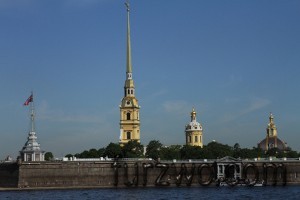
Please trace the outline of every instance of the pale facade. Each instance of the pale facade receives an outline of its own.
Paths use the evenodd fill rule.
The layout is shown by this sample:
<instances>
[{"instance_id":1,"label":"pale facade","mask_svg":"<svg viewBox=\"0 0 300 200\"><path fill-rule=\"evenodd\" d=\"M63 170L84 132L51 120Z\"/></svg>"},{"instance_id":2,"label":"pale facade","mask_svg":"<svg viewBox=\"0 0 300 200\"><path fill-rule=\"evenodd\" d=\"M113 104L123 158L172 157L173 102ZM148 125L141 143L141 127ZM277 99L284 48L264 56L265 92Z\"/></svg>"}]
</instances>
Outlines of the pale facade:
<instances>
[{"instance_id":1,"label":"pale facade","mask_svg":"<svg viewBox=\"0 0 300 200\"><path fill-rule=\"evenodd\" d=\"M194 108L193 109L191 113L191 122L186 125L185 130L186 141L186 145L197 146L203 147L203 132L202 125L198 122L197 122L196 118L196 114L197 114Z\"/></svg>"},{"instance_id":2,"label":"pale facade","mask_svg":"<svg viewBox=\"0 0 300 200\"><path fill-rule=\"evenodd\" d=\"M135 88L133 79L132 74L131 49L130 34L129 11L129 5L130 4L126 3L127 9L127 50L126 73L126 78L124 88L124 96L121 103L120 108L120 135L119 142L121 146L128 142L132 140L136 140L136 141L140 142L140 119L139 115L140 107L137 100L135 96Z\"/></svg>"}]
</instances>

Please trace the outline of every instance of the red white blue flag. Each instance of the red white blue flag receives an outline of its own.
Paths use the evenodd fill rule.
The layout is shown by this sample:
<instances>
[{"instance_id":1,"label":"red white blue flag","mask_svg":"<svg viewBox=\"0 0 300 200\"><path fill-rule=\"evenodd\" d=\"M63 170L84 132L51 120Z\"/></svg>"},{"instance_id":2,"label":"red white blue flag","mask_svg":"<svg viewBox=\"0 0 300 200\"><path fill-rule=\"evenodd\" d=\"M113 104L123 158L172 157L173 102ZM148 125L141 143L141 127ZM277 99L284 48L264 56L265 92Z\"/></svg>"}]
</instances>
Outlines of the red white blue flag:
<instances>
[{"instance_id":1,"label":"red white blue flag","mask_svg":"<svg viewBox=\"0 0 300 200\"><path fill-rule=\"evenodd\" d=\"M27 97L29 98L25 101L23 105L26 106L28 106L30 102L33 102L33 96L31 93L30 97Z\"/></svg>"}]
</instances>

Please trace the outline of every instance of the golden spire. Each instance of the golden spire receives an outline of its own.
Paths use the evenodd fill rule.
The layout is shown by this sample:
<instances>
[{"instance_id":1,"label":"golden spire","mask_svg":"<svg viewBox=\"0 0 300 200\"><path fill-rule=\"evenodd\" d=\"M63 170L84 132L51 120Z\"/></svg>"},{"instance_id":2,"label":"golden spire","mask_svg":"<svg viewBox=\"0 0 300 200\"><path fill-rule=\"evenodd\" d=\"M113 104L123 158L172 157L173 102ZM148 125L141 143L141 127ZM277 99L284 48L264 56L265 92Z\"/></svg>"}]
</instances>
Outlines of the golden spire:
<instances>
[{"instance_id":1,"label":"golden spire","mask_svg":"<svg viewBox=\"0 0 300 200\"><path fill-rule=\"evenodd\" d=\"M129 16L130 12L129 1L127 0L127 2L125 2L125 5L127 9L127 54L126 73L132 73L132 69L131 54L131 49L130 32L130 18Z\"/></svg>"},{"instance_id":2,"label":"golden spire","mask_svg":"<svg viewBox=\"0 0 300 200\"><path fill-rule=\"evenodd\" d=\"M274 118L272 113L271 112L269 118L270 124L274 124Z\"/></svg>"}]
</instances>

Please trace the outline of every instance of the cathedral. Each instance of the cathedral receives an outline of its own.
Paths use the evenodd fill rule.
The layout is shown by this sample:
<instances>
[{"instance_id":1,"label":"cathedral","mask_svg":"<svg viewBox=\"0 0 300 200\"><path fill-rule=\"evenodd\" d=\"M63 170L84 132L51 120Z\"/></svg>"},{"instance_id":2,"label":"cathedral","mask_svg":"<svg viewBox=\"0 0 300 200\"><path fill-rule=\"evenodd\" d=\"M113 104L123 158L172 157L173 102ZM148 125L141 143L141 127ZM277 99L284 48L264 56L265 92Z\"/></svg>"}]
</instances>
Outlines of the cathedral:
<instances>
[{"instance_id":1,"label":"cathedral","mask_svg":"<svg viewBox=\"0 0 300 200\"><path fill-rule=\"evenodd\" d=\"M283 151L287 149L287 144L281 140L277 137L277 128L274 122L274 117L271 112L269 118L269 122L266 131L266 138L262 140L262 141L258 143L258 148L260 148L265 151L268 151L269 149L276 148Z\"/></svg>"},{"instance_id":2,"label":"cathedral","mask_svg":"<svg viewBox=\"0 0 300 200\"><path fill-rule=\"evenodd\" d=\"M186 125L185 130L186 141L186 145L197 146L203 147L203 132L202 125L198 122L197 122L196 118L196 114L197 114L194 108L193 107L191 114L191 122Z\"/></svg>"},{"instance_id":3,"label":"cathedral","mask_svg":"<svg viewBox=\"0 0 300 200\"><path fill-rule=\"evenodd\" d=\"M127 10L127 44L126 67L126 78L124 88L124 96L121 102L120 109L120 133L119 144L122 146L130 141L134 140L140 143L140 119L139 115L140 107L137 100L135 96L135 88L132 73L131 49L130 32L130 28L129 13L130 15L129 2L125 3Z\"/></svg>"}]
</instances>

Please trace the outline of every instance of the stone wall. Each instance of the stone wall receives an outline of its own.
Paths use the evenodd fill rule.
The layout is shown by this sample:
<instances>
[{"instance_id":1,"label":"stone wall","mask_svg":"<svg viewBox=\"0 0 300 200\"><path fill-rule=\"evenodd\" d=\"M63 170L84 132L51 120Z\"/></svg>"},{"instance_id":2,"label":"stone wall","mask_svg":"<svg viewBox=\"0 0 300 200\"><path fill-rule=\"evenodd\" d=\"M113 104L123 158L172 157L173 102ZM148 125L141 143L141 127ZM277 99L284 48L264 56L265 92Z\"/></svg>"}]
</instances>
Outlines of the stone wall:
<instances>
[{"instance_id":1,"label":"stone wall","mask_svg":"<svg viewBox=\"0 0 300 200\"><path fill-rule=\"evenodd\" d=\"M17 163L13 163L7 162L9 163L3 162L5 163L0 163L0 187L7 188L14 187L18 187L19 167Z\"/></svg>"},{"instance_id":2,"label":"stone wall","mask_svg":"<svg viewBox=\"0 0 300 200\"><path fill-rule=\"evenodd\" d=\"M135 161L70 161L48 162L29 162L5 164L0 164L0 187L25 188L72 188L76 187L81 188L89 187L93 188L112 187L131 187L178 186L212 186L216 185L217 162L207 162L191 161L173 162L163 161L159 163L147 160L137 160ZM246 180L263 179L267 185L283 185L300 184L300 161L244 161L239 162L242 166L241 178ZM235 164L231 161L221 161L227 165L230 172L230 167L234 168Z\"/></svg>"}]
</instances>

